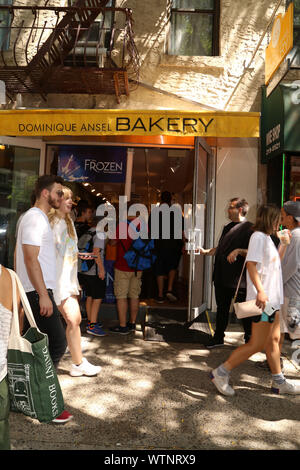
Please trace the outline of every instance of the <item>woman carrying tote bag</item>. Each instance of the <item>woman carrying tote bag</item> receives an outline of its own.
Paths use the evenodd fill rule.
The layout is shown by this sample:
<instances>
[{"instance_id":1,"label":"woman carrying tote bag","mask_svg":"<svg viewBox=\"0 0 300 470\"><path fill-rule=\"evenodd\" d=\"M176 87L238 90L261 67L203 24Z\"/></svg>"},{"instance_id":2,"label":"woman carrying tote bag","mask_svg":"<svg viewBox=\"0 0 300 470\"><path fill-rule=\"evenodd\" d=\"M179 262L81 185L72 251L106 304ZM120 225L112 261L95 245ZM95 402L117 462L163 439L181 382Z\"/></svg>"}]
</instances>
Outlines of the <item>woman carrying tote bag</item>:
<instances>
[{"instance_id":1,"label":"woman carrying tote bag","mask_svg":"<svg viewBox=\"0 0 300 470\"><path fill-rule=\"evenodd\" d=\"M232 396L236 393L229 384L230 372L256 353L265 350L272 375L272 392L279 394L300 394L300 386L287 381L282 373L280 363L280 353L278 341L280 334L279 308L283 303L283 289L280 257L273 241L270 236L279 229L280 217L280 209L271 205L265 205L258 208L254 232L250 238L246 260L247 266L247 301L256 299L256 306L262 309L262 313L252 317L252 334L249 342L237 348L225 362L211 372L211 380L222 395ZM267 303L272 306L275 312L269 316L265 312Z\"/></svg>"}]
</instances>

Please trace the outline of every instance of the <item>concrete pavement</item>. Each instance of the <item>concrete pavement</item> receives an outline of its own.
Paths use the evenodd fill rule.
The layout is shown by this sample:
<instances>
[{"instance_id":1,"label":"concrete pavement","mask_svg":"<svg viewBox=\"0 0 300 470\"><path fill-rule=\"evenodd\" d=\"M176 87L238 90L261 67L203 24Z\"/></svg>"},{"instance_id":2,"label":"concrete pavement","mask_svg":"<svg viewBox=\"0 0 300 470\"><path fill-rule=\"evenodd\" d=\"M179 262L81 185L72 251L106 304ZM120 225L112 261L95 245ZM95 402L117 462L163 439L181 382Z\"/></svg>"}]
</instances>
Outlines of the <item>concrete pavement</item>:
<instances>
[{"instance_id":1,"label":"concrete pavement","mask_svg":"<svg viewBox=\"0 0 300 470\"><path fill-rule=\"evenodd\" d=\"M141 330L127 336L108 335L102 339L84 334L82 342L85 356L91 363L103 366L98 377L71 377L68 372L71 362L69 353L63 357L59 371L59 377L64 395L66 408L74 415L74 419L64 425L42 424L20 414L10 413L10 423L12 448L16 450L150 450L204 449L209 450L239 449L264 450L300 450L300 396L275 396L270 389L270 374L257 366L258 362L264 359L264 354L257 354L231 374L236 396L230 398L219 395L209 379L209 371L224 361L233 348L241 344L243 335L239 324L231 324L226 335L226 347L209 351L199 344L169 343L144 341ZM286 377L300 380L300 350L291 349L291 342L286 342L284 346Z\"/></svg>"}]
</instances>

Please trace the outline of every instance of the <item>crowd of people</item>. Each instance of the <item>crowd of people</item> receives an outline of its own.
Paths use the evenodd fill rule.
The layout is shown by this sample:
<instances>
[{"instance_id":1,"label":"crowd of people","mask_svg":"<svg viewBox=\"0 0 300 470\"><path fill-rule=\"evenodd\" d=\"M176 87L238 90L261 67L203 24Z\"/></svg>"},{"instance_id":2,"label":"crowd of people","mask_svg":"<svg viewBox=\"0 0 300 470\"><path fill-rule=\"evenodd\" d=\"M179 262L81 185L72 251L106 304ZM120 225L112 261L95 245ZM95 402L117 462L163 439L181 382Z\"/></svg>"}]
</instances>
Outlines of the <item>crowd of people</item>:
<instances>
[{"instance_id":1,"label":"crowd of people","mask_svg":"<svg viewBox=\"0 0 300 470\"><path fill-rule=\"evenodd\" d=\"M217 247L200 250L202 255L215 257L213 278L217 308L215 333L208 345L209 349L223 346L231 305L240 276L242 280L236 300L240 302L254 299L262 314L246 318L243 322L245 344L236 349L224 363L211 372L211 380L221 394L231 396L235 393L229 382L231 370L241 364L256 352L262 351L266 353L267 363L272 375L272 390L276 393L300 394L300 387L286 380L281 367L281 350L286 332L293 338L300 338L300 202L287 201L281 210L271 205L263 205L258 209L255 225L246 220L249 207L246 199L234 198L229 201L228 216L231 222L224 227ZM101 367L90 363L83 356L81 346L81 314L79 298L83 289L88 323L87 334L101 337L107 335L99 318L99 312L106 290L104 260L105 237L99 237L96 230L98 219L87 202L81 200L77 205L75 218L72 192L60 177L45 175L37 179L31 208L23 215L18 224L15 257L15 269L26 292L38 328L48 335L50 356L56 369L68 346L72 361L70 374L75 377L83 375L95 376L101 371ZM118 225L115 238L109 241L110 246L116 249L114 288L120 325L109 329L111 333L126 335L135 330L141 290L142 271L130 268L124 256L132 243L129 230L130 217L123 228L128 237L120 241L119 233L122 228ZM12 309L11 287L6 269L0 267L0 390L3 401L0 423L0 448L9 448L7 370L6 357ZM158 302L163 302L163 283L166 276L168 281L166 297L171 301L176 300L173 285L183 246L183 237L178 241L171 233L170 240L158 239L156 243L157 260L156 269L158 288ZM72 415L66 409L53 422L65 423L72 419ZM287 230L285 243L276 236L281 222ZM271 316L263 314L267 304L271 304L274 311ZM171 205L170 193L164 192L162 202ZM30 326L24 317L23 332Z\"/></svg>"}]
</instances>

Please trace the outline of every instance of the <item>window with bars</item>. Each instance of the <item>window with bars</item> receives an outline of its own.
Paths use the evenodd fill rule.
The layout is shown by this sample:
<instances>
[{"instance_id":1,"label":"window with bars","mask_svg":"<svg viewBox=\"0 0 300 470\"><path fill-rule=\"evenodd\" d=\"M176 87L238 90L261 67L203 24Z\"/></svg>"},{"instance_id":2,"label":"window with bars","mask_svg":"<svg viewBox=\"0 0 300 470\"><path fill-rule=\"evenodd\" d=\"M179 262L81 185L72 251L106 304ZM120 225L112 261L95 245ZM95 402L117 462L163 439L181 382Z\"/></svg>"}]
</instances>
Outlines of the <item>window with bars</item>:
<instances>
[{"instance_id":1,"label":"window with bars","mask_svg":"<svg viewBox=\"0 0 300 470\"><path fill-rule=\"evenodd\" d=\"M74 55L74 51L69 55L65 61L65 65L70 65L74 64L74 59L77 66L96 66L103 67L104 63L103 61L107 52L110 50L110 45L114 20L114 11L105 11L99 14L89 30L83 33L75 48L75 57ZM114 8L115 6L116 0L110 0L106 6ZM75 0L68 0L69 7L75 3ZM99 50L99 43L101 44L101 48Z\"/></svg>"},{"instance_id":2,"label":"window with bars","mask_svg":"<svg viewBox=\"0 0 300 470\"><path fill-rule=\"evenodd\" d=\"M219 55L219 27L220 5L220 0L171 0L170 34L168 52L171 55L196 56L214 56Z\"/></svg>"}]
</instances>

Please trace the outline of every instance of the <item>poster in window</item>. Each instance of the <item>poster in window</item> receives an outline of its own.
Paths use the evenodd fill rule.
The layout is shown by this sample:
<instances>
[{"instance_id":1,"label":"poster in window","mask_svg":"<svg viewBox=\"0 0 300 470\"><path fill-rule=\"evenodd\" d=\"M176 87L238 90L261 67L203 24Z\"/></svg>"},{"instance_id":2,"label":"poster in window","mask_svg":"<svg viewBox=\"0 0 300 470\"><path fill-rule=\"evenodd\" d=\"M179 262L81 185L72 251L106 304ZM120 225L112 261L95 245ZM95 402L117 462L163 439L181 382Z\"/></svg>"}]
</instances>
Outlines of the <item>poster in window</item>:
<instances>
[{"instance_id":1,"label":"poster in window","mask_svg":"<svg viewBox=\"0 0 300 470\"><path fill-rule=\"evenodd\" d=\"M125 182L126 172L126 147L80 146L60 146L59 150L58 167L58 175L62 177L65 181L74 182L100 182L121 183Z\"/></svg>"}]
</instances>

